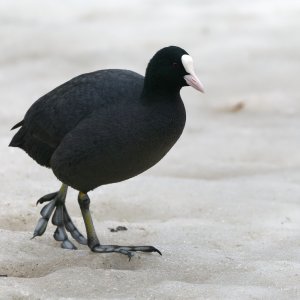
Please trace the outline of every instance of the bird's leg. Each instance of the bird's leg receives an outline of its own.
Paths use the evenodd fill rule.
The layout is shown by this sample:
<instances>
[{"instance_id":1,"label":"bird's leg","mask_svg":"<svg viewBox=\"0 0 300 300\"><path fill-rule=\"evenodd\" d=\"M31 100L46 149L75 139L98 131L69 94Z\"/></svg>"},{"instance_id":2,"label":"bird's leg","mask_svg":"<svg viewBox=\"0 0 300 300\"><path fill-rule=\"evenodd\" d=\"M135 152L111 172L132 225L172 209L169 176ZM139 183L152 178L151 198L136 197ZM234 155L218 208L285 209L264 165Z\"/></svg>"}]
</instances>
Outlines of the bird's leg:
<instances>
[{"instance_id":1,"label":"bird's leg","mask_svg":"<svg viewBox=\"0 0 300 300\"><path fill-rule=\"evenodd\" d=\"M62 242L61 247L68 249L77 249L69 239L66 230L70 232L72 236L78 243L87 245L87 241L82 234L81 234L72 221L65 206L65 202L68 186L63 183L59 191L54 193L48 194L44 196L37 201L37 204L41 203L48 202L42 209L40 213L42 217L39 220L36 226L34 231L33 238L37 236L41 236L45 232L49 219L53 213L52 223L57 226L54 235L55 240Z\"/></svg>"},{"instance_id":2,"label":"bird's leg","mask_svg":"<svg viewBox=\"0 0 300 300\"><path fill-rule=\"evenodd\" d=\"M93 252L102 253L108 253L115 252L123 254L129 256L129 261L136 251L147 252L158 252L161 256L161 252L153 246L130 246L108 245L101 245L97 236L93 223L91 215L89 208L90 202L89 196L85 193L80 192L78 198L79 205L81 210L85 225L86 229L87 237L87 243L89 247Z\"/></svg>"}]
</instances>

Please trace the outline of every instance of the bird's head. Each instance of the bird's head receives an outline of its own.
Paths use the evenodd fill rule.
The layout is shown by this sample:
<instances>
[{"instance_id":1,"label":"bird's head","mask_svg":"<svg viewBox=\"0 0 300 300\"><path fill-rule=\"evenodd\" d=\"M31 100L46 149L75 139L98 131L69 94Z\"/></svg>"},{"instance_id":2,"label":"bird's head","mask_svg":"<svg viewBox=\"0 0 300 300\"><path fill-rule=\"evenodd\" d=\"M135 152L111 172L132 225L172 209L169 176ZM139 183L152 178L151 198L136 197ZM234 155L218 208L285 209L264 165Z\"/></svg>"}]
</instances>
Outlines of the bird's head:
<instances>
[{"instance_id":1,"label":"bird's head","mask_svg":"<svg viewBox=\"0 0 300 300\"><path fill-rule=\"evenodd\" d=\"M156 53L150 61L147 67L145 78L145 85L149 85L149 89L174 92L173 91L179 92L180 89L185 86L191 86L201 92L205 92L202 84L195 73L193 61L192 57L183 49L175 46L170 46L161 49Z\"/></svg>"}]
</instances>

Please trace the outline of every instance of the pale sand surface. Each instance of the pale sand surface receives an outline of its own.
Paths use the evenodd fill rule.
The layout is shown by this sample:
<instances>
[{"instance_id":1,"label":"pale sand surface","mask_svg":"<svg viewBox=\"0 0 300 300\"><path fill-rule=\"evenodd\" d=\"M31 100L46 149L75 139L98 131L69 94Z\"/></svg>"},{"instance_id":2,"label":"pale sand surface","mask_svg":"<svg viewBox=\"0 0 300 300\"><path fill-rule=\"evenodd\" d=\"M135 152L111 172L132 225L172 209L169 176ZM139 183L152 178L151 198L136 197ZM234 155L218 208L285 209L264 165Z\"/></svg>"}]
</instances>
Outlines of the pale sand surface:
<instances>
[{"instance_id":1,"label":"pale sand surface","mask_svg":"<svg viewBox=\"0 0 300 300\"><path fill-rule=\"evenodd\" d=\"M67 1L9 0L0 2L0 118L1 176L0 245L0 275L8 275L0 279L0 299L300 299L300 37L300 1L220 1ZM183 89L182 94L187 110L187 127L181 139L163 161L145 174L122 183L103 187L90 193L94 221L102 243L135 244L153 244L162 251L163 256L152 254L137 254L129 263L127 258L117 254L99 255L80 245L78 251L63 250L52 238L54 228L51 224L43 237L30 240L41 208L34 205L39 196L58 190L59 183L49 170L40 167L20 150L7 147L12 135L9 128L21 119L34 100L59 84L78 74L104 68L127 68L143 73L148 61L156 50L174 43L184 48L193 56L199 76L206 88L206 94L202 95L191 89ZM84 231L75 190L68 194L67 205L75 223ZM127 226L127 231L112 233L108 229L120 225Z\"/></svg>"}]
</instances>

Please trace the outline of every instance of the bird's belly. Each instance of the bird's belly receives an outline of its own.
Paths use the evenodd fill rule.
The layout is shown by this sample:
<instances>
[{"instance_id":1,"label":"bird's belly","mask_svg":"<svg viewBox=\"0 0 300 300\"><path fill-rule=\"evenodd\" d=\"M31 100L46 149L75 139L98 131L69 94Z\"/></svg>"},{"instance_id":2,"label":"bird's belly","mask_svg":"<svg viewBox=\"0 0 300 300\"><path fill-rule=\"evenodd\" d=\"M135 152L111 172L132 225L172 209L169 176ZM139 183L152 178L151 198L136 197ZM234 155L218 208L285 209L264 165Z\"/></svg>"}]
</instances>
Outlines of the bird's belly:
<instances>
[{"instance_id":1,"label":"bird's belly","mask_svg":"<svg viewBox=\"0 0 300 300\"><path fill-rule=\"evenodd\" d=\"M179 138L182 130L181 130L174 137L174 132L170 132L168 136L164 133L163 137L158 134L148 135L150 136L144 135L142 140L138 138L127 139L125 144L120 143L120 145L113 149L105 155L101 150L100 153L102 154L94 165L94 179L98 182L94 185L114 183L125 180L135 176L145 171L153 166L161 160L168 152Z\"/></svg>"},{"instance_id":2,"label":"bird's belly","mask_svg":"<svg viewBox=\"0 0 300 300\"><path fill-rule=\"evenodd\" d=\"M181 135L183 127L182 128L163 130L146 135L145 134L137 136L132 135L132 138L127 137L117 143L116 140L113 144L105 143L99 147L95 147L93 151L89 151L89 155L88 159L84 158L82 160L78 158L77 162L69 165L64 164L64 166L60 165L59 169L55 170L56 176L65 183L80 191L87 192L96 188L102 185L118 182L131 178L145 171L153 166L163 158L172 147Z\"/></svg>"},{"instance_id":3,"label":"bird's belly","mask_svg":"<svg viewBox=\"0 0 300 300\"><path fill-rule=\"evenodd\" d=\"M147 147L150 144L142 145L137 145L136 149L130 152L122 154L120 157L115 156L112 162L108 167L111 172L111 177L110 181L115 182L124 180L135 176L145 171L153 166L159 162L169 151L172 147L176 141L171 142L173 143L167 143L155 144L154 148L152 143L151 148ZM107 177L108 174L106 172L106 179Z\"/></svg>"}]
</instances>

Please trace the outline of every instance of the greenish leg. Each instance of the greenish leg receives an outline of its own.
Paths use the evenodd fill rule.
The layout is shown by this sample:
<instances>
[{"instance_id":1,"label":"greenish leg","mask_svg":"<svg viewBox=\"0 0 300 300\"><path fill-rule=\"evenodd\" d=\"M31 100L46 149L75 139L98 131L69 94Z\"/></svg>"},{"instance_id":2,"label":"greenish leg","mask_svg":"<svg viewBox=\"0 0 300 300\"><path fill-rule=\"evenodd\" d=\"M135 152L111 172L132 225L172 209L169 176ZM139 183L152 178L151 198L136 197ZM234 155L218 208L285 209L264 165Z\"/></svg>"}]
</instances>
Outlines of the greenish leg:
<instances>
[{"instance_id":1,"label":"greenish leg","mask_svg":"<svg viewBox=\"0 0 300 300\"><path fill-rule=\"evenodd\" d=\"M97 236L93 223L91 214L89 209L90 203L90 199L88 195L81 192L79 192L78 199L79 204L82 214L86 229L87 237L87 244L92 251L94 247L99 245L100 243Z\"/></svg>"},{"instance_id":2,"label":"greenish leg","mask_svg":"<svg viewBox=\"0 0 300 300\"><path fill-rule=\"evenodd\" d=\"M153 246L130 246L108 245L101 245L97 236L93 223L91 215L89 208L90 204L90 200L87 194L80 192L78 196L78 200L84 221L86 229L87 237L87 243L89 247L93 252L102 253L108 253L115 252L123 254L129 256L129 261L136 251L147 252L158 252L161 256L161 252Z\"/></svg>"}]
</instances>

